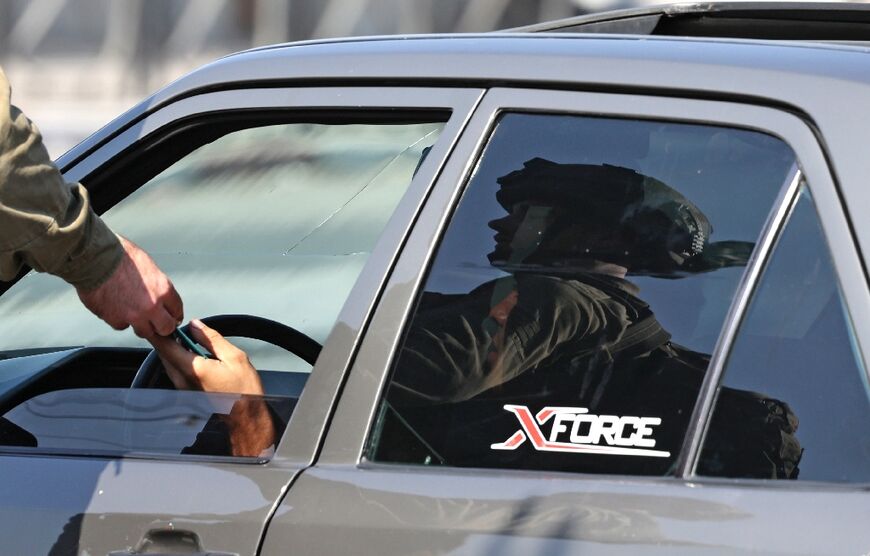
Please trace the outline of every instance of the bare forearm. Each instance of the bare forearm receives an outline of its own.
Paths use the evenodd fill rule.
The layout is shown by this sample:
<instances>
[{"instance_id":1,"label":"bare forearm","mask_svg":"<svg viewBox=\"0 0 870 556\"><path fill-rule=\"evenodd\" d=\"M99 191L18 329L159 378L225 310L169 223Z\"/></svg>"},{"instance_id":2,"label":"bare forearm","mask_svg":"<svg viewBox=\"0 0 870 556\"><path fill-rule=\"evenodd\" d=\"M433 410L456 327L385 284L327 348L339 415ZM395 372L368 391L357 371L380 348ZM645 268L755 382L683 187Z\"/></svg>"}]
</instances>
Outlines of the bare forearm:
<instances>
[{"instance_id":1,"label":"bare forearm","mask_svg":"<svg viewBox=\"0 0 870 556\"><path fill-rule=\"evenodd\" d=\"M274 424L265 401L260 399L252 398L242 398L235 403L227 419L227 423L230 431L230 443L233 456L257 457L276 444L276 433Z\"/></svg>"}]
</instances>

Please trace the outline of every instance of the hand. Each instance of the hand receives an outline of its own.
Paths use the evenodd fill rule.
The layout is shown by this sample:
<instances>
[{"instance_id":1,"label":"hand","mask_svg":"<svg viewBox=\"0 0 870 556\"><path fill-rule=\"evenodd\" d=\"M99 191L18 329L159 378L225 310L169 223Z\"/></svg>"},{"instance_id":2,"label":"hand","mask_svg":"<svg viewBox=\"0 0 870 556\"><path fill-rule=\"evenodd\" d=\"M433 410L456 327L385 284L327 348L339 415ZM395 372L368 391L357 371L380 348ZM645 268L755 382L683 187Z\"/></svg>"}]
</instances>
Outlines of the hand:
<instances>
[{"instance_id":1,"label":"hand","mask_svg":"<svg viewBox=\"0 0 870 556\"><path fill-rule=\"evenodd\" d=\"M170 280L157 266L148 254L127 239L121 237L121 242L125 252L120 263L108 280L94 290L86 291L77 290L80 300L93 313L117 330L122 330L132 325L134 332L139 336L146 339L169 335L183 318L183 303Z\"/></svg>"},{"instance_id":2,"label":"hand","mask_svg":"<svg viewBox=\"0 0 870 556\"><path fill-rule=\"evenodd\" d=\"M169 377L177 389L260 395L265 394L258 374L249 360L246 353L233 345L219 333L198 320L192 320L190 328L192 337L214 355L216 359L206 359L188 351L169 337L154 336L149 340L157 351ZM236 401L226 420L230 433L232 456L257 456L276 443L276 431L264 400L244 397Z\"/></svg>"},{"instance_id":3,"label":"hand","mask_svg":"<svg viewBox=\"0 0 870 556\"><path fill-rule=\"evenodd\" d=\"M264 394L258 373L249 360L246 353L235 346L227 340L218 332L195 318L189 325L192 338L214 355L216 359L206 359L186 350L171 337L156 336L149 339L150 343L156 349L169 377L177 389L260 395Z\"/></svg>"}]
</instances>

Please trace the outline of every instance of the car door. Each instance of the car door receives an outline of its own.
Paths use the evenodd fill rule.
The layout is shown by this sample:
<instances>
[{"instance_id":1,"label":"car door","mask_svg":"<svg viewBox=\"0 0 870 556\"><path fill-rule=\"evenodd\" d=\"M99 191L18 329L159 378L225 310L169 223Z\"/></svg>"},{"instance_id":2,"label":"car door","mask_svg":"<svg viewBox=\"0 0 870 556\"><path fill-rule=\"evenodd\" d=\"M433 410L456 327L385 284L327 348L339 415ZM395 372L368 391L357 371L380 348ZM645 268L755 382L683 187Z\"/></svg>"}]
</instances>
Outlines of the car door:
<instances>
[{"instance_id":1,"label":"car door","mask_svg":"<svg viewBox=\"0 0 870 556\"><path fill-rule=\"evenodd\" d=\"M219 313L249 313L285 322L323 346L314 366L258 343L246 347L261 374L275 424L284 430L262 454L242 454L195 447L212 434L209 423L221 424L243 396L189 391L129 390L130 381L148 346L130 333L114 333L80 308L71 289L43 276L27 276L0 297L4 343L0 471L0 517L3 554L256 553L263 528L297 472L312 461L358 339L399 248L438 171L481 93L472 89L378 88L332 86L233 90L191 95L153 110L133 110L114 136L93 141L76 152L88 153L66 168L66 177L89 186L94 205L115 230L140 243L171 276L185 301L187 319Z\"/></svg>"},{"instance_id":2,"label":"car door","mask_svg":"<svg viewBox=\"0 0 870 556\"><path fill-rule=\"evenodd\" d=\"M336 553L351 545L358 554L574 553L629 554L641 549L658 553L860 553L870 544L863 522L870 509L866 426L870 417L868 376L860 354L868 346L866 281L826 161L810 128L794 114L749 104L644 96L492 88L476 112L438 182L394 270L360 348L316 464L299 475L266 532L263 555ZM610 336L607 310L623 319L621 328ZM633 351L622 339L632 335L646 345Z\"/></svg>"}]
</instances>

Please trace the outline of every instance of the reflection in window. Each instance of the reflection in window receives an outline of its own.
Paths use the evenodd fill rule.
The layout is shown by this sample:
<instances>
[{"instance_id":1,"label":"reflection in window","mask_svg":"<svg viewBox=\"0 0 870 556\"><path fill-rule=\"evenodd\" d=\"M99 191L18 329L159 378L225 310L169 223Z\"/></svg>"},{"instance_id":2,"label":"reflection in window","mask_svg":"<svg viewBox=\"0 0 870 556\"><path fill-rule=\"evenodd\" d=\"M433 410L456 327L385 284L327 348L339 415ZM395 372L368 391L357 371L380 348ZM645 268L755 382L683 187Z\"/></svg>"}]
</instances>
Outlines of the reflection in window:
<instances>
[{"instance_id":1,"label":"reflection in window","mask_svg":"<svg viewBox=\"0 0 870 556\"><path fill-rule=\"evenodd\" d=\"M795 159L790 149L777 139L754 132L694 125L579 117L511 114L502 117L448 228L403 341L370 445L369 458L389 462L659 475L671 473L714 345L735 289L777 192L790 176Z\"/></svg>"},{"instance_id":2,"label":"reflection in window","mask_svg":"<svg viewBox=\"0 0 870 556\"><path fill-rule=\"evenodd\" d=\"M813 480L817 481L870 482L870 390L865 369L855 346L852 329L828 250L809 191L804 188L767 267L729 356L724 379L698 468L698 474L724 477Z\"/></svg>"},{"instance_id":3,"label":"reflection in window","mask_svg":"<svg viewBox=\"0 0 870 556\"><path fill-rule=\"evenodd\" d=\"M254 457L267 457L271 455L275 438L280 438L297 398L252 396L233 394L145 389L84 388L50 392L31 398L0 417L0 447L30 448L39 453L105 455L196 455ZM258 409L263 411L263 427L272 428L268 441L246 450L256 444L234 435L234 420L241 421L240 414L249 419Z\"/></svg>"}]
</instances>

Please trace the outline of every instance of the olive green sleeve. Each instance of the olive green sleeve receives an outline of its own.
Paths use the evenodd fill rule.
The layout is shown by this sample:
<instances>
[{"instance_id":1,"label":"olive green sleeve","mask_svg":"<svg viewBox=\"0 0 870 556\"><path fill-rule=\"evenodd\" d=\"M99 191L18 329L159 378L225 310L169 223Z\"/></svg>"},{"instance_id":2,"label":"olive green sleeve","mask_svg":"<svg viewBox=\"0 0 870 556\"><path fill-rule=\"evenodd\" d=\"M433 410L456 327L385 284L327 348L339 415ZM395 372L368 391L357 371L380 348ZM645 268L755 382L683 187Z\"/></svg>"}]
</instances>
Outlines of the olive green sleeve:
<instances>
[{"instance_id":1,"label":"olive green sleeve","mask_svg":"<svg viewBox=\"0 0 870 556\"><path fill-rule=\"evenodd\" d=\"M108 278L120 262L123 252L119 239L91 209L86 189L79 184L66 183L45 149L39 132L23 113L10 103L10 85L0 69L0 280L10 281L25 264L38 271L56 275L78 288L85 290L96 288Z\"/></svg>"}]
</instances>

